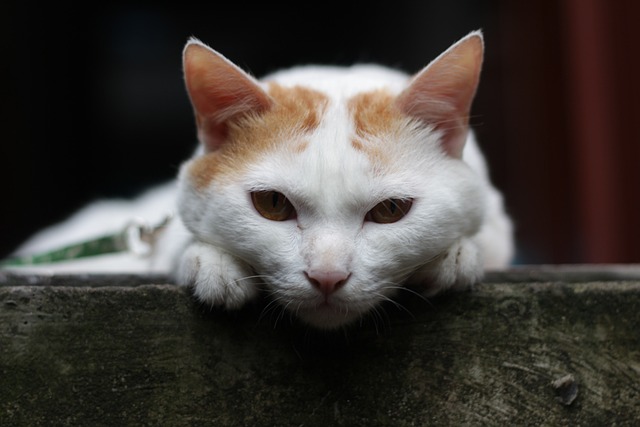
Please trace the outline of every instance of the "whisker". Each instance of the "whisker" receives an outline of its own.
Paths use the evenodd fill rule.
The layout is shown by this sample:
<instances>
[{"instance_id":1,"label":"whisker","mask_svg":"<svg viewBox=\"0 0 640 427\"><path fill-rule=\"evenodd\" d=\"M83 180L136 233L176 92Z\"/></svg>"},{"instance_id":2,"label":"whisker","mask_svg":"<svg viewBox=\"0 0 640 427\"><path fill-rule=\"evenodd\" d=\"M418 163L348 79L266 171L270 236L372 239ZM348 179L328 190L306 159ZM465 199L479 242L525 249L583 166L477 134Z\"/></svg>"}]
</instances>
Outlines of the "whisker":
<instances>
[{"instance_id":1,"label":"whisker","mask_svg":"<svg viewBox=\"0 0 640 427\"><path fill-rule=\"evenodd\" d=\"M377 304L369 303L369 317L373 323L377 335L381 335L381 327L390 323L389 317L386 311L383 306Z\"/></svg>"},{"instance_id":2,"label":"whisker","mask_svg":"<svg viewBox=\"0 0 640 427\"><path fill-rule=\"evenodd\" d=\"M269 277L265 275L251 275L253 276L248 276L242 277L237 279L232 282L233 285L237 285L241 282L249 280L258 279L258 278L263 279L267 277ZM256 282L256 284L263 285L267 283L263 281L261 282Z\"/></svg>"},{"instance_id":3,"label":"whisker","mask_svg":"<svg viewBox=\"0 0 640 427\"><path fill-rule=\"evenodd\" d=\"M278 308L282 309L282 305L278 302L284 298L280 297L276 297L278 298L271 298L267 305L263 308L258 320L259 321L261 321L266 315L270 313L274 313ZM277 317L276 319L276 325L277 323Z\"/></svg>"},{"instance_id":4,"label":"whisker","mask_svg":"<svg viewBox=\"0 0 640 427\"><path fill-rule=\"evenodd\" d=\"M388 297L382 294L375 294L380 296L383 300L391 304L397 309L402 311L409 315L415 320L415 315L406 307L402 304L396 300ZM379 306L381 310L383 310L388 320L388 315L384 309L383 305Z\"/></svg>"},{"instance_id":5,"label":"whisker","mask_svg":"<svg viewBox=\"0 0 640 427\"><path fill-rule=\"evenodd\" d=\"M412 295L417 297L428 304L432 307L434 307L434 306L430 299L421 293L415 290L405 286L402 286L398 288L398 289L404 292L406 292Z\"/></svg>"},{"instance_id":6,"label":"whisker","mask_svg":"<svg viewBox=\"0 0 640 427\"><path fill-rule=\"evenodd\" d=\"M425 260L420 261L403 267L397 270L396 275L404 278L405 280L412 274L436 260L445 253L438 253Z\"/></svg>"}]
</instances>

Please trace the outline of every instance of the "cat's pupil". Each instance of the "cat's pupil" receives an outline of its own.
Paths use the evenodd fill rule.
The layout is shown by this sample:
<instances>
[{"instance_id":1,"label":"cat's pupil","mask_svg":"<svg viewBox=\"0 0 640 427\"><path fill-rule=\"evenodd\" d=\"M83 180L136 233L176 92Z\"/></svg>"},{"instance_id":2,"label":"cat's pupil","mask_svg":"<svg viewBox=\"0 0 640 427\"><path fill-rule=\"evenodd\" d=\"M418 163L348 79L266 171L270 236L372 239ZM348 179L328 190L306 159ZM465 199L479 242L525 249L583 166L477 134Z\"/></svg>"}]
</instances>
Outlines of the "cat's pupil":
<instances>
[{"instance_id":1,"label":"cat's pupil","mask_svg":"<svg viewBox=\"0 0 640 427\"><path fill-rule=\"evenodd\" d=\"M273 192L272 195L272 205L273 209L274 207L275 209L278 204L279 198L279 193L275 192Z\"/></svg>"}]
</instances>

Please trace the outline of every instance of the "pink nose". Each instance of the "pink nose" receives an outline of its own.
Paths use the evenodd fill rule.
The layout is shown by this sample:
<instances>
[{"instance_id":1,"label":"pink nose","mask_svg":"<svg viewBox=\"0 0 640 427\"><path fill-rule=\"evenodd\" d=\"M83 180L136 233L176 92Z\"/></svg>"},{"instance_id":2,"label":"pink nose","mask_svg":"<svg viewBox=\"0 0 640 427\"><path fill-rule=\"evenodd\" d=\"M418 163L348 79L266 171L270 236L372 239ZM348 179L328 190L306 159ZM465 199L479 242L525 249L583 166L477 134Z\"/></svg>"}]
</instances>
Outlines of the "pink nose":
<instances>
[{"instance_id":1,"label":"pink nose","mask_svg":"<svg viewBox=\"0 0 640 427\"><path fill-rule=\"evenodd\" d=\"M310 283L321 292L326 295L329 295L342 287L350 276L350 273L342 271L334 271L312 270L304 273Z\"/></svg>"}]
</instances>

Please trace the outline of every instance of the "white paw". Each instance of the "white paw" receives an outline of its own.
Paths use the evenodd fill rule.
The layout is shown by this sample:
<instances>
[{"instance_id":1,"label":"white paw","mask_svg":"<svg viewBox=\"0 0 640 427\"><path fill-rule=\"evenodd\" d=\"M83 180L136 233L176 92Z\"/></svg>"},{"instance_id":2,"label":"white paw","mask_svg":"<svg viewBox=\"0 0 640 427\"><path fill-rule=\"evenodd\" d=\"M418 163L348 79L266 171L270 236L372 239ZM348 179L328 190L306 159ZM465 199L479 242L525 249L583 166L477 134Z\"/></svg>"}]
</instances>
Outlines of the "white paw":
<instances>
[{"instance_id":1,"label":"white paw","mask_svg":"<svg viewBox=\"0 0 640 427\"><path fill-rule=\"evenodd\" d=\"M258 294L258 287L254 278L255 274L250 266L229 254L210 245L194 241L187 249L180 260L176 279L180 285L192 286L195 294L201 301L231 309L239 308Z\"/></svg>"},{"instance_id":2,"label":"white paw","mask_svg":"<svg viewBox=\"0 0 640 427\"><path fill-rule=\"evenodd\" d=\"M447 289L455 289L459 290L466 289L472 286L482 278L483 272L483 264L477 244L474 241L464 238L459 240L435 260L419 270L409 279L409 283L420 285L424 295L431 296Z\"/></svg>"}]
</instances>

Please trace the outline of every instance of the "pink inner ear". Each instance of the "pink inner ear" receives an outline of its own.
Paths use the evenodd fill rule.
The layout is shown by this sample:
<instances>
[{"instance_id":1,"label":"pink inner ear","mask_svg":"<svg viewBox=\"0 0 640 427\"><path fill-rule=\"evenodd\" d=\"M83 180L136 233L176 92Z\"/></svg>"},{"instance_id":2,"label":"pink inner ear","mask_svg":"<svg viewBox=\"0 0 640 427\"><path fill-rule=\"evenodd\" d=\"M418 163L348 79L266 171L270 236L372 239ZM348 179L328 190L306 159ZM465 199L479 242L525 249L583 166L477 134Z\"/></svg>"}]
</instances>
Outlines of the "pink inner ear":
<instances>
[{"instance_id":1,"label":"pink inner ear","mask_svg":"<svg viewBox=\"0 0 640 427\"><path fill-rule=\"evenodd\" d=\"M198 137L208 151L217 150L226 141L228 121L242 115L262 112L271 106L271 99L259 86L255 80L221 55L197 41L190 41L185 48L184 55L184 71L187 89L195 112L198 129Z\"/></svg>"},{"instance_id":2,"label":"pink inner ear","mask_svg":"<svg viewBox=\"0 0 640 427\"><path fill-rule=\"evenodd\" d=\"M481 33L474 32L459 41L442 54L415 76L407 88L396 98L397 106L406 114L416 118L442 132L442 146L446 153L455 158L461 158L468 131L468 124L471 105L478 85L483 55L483 42Z\"/></svg>"}]
</instances>

